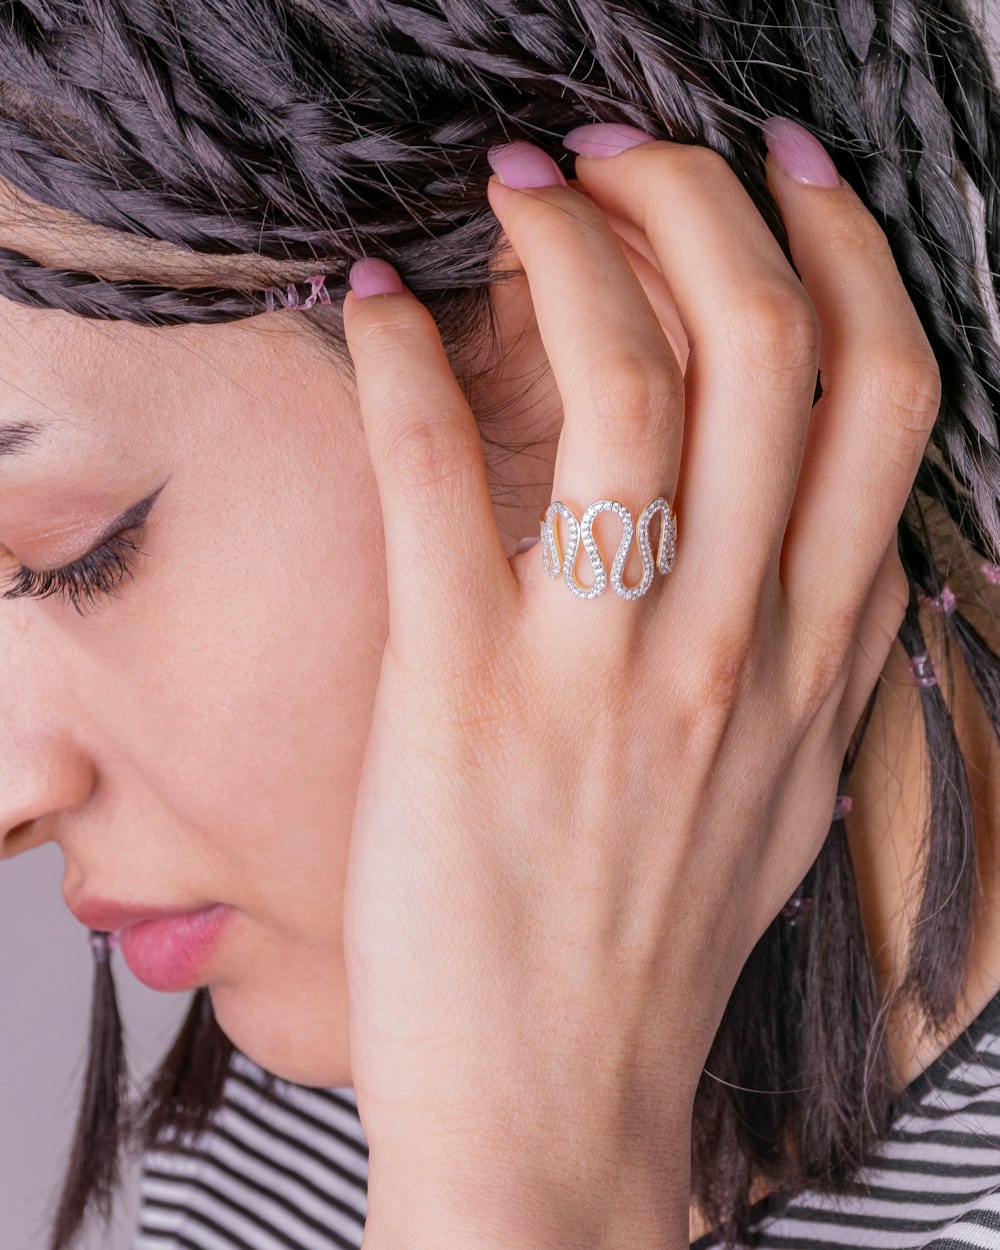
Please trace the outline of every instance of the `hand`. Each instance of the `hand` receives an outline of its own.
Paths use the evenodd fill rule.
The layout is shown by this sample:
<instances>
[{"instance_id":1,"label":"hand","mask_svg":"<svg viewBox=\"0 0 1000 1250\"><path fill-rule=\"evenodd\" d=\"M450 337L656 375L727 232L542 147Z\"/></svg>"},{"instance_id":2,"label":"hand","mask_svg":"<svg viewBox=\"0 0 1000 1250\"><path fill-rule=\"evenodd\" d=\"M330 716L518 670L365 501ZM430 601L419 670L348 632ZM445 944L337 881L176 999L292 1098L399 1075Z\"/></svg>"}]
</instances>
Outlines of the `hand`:
<instances>
[{"instance_id":1,"label":"hand","mask_svg":"<svg viewBox=\"0 0 1000 1250\"><path fill-rule=\"evenodd\" d=\"M690 1114L696 1083L742 963L816 857L828 832L843 755L902 620L909 590L894 544L896 527L938 409L941 387L933 355L880 230L853 191L797 185L767 158L801 282L727 162L707 148L653 141L608 159L580 159L578 183L518 191L491 179L488 198L527 274L539 328L565 408L552 494L576 511L609 496L638 512L660 493L675 503L679 530L675 568L630 602L611 591L585 602L544 574L539 548L504 557L476 426L427 310L407 291L345 301L345 321L384 520L390 619L349 850L345 920L352 1078L370 1149L368 1246L442 1247L687 1246ZM641 230L668 284L691 349L683 372L605 213ZM607 514L597 536L608 566L620 530ZM812 407L818 367L825 394Z\"/></svg>"}]
</instances>

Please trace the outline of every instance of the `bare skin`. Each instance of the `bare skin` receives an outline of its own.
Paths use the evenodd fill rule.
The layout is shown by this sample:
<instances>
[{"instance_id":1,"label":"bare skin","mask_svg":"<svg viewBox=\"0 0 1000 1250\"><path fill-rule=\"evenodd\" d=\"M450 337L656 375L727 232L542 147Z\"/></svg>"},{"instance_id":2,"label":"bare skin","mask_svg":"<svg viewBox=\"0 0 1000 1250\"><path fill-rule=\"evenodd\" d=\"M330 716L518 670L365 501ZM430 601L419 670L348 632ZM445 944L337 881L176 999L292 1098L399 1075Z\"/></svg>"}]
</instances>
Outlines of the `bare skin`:
<instances>
[{"instance_id":1,"label":"bare skin","mask_svg":"<svg viewBox=\"0 0 1000 1250\"><path fill-rule=\"evenodd\" d=\"M0 308L0 422L28 416L55 423L33 450L0 463L0 564L50 568L84 553L99 525L167 481L149 520L134 581L84 619L59 599L0 603L0 652L9 657L0 722L0 832L4 857L56 839L66 859L64 893L187 906L222 900L235 907L239 922L209 985L223 1028L256 1060L293 1080L328 1085L350 1083L340 905L352 808L388 621L380 510L355 395L286 312L237 326L150 331L3 304ZM897 645L883 671L885 690L852 781L855 807L847 821L867 929L885 987L897 980L913 916L906 895L922 820L923 741L916 695ZM509 555L522 535L535 533L539 506L549 501L561 412L543 359L525 282L498 292L501 334L516 352L508 384L521 403L489 431L497 442L544 439L529 452L503 458L491 452L495 508ZM1000 893L994 853L998 816L996 743L960 676L955 709L974 796L985 893L964 997L948 1035L926 1038L913 1020L893 1020L887 1036L902 1086L924 1068L979 1011L1000 983ZM12 218L0 225L0 242L54 263L120 276L160 276L108 251L106 239L94 235L91 253L55 214L45 232ZM615 221L645 288L681 357L683 336L667 288L633 231ZM998 648L1000 628L974 569L950 577L963 610ZM524 397L522 377L535 368L537 385Z\"/></svg>"}]
</instances>

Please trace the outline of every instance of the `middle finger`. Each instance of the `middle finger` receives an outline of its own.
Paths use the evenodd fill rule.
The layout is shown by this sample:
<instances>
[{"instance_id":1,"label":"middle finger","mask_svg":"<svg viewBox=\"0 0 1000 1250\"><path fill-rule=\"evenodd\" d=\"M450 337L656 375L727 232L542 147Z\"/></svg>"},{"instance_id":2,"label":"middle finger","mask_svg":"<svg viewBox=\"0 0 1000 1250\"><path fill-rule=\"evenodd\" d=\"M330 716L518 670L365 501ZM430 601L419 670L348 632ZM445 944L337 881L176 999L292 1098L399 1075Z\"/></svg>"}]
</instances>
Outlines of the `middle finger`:
<instances>
[{"instance_id":1,"label":"middle finger","mask_svg":"<svg viewBox=\"0 0 1000 1250\"><path fill-rule=\"evenodd\" d=\"M579 182L603 207L637 223L649 239L676 304L691 349L686 371L687 407L684 457L678 491L685 546L674 575L733 605L756 593L769 573L777 580L782 540L795 495L817 383L820 341L819 317L805 289L741 181L722 155L707 147L651 139L614 160L584 157L576 161Z\"/></svg>"},{"instance_id":2,"label":"middle finger","mask_svg":"<svg viewBox=\"0 0 1000 1250\"><path fill-rule=\"evenodd\" d=\"M565 502L580 520L587 506L601 498L617 499L630 510L635 522L648 502L661 495L672 501L679 470L684 414L683 377L669 340L605 215L587 198L566 185L554 161L535 146L518 141L490 153L498 178L489 182L489 200L526 272L539 331L562 400L564 420L556 457L552 498ZM596 517L595 534L607 569L618 544L622 523L603 512ZM634 586L642 576L642 564L634 540L624 570L626 585ZM593 585L593 574L581 548L577 561L578 582Z\"/></svg>"}]
</instances>

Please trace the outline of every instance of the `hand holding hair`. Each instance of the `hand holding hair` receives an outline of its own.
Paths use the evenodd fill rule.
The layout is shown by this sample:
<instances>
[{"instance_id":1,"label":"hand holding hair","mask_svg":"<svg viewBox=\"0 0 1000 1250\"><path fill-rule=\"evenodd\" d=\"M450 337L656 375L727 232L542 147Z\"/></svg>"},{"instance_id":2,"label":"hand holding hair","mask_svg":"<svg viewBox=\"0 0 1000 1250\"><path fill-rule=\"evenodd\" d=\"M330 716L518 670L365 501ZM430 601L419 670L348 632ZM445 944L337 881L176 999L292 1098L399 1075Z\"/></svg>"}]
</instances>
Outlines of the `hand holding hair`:
<instances>
[{"instance_id":1,"label":"hand holding hair","mask_svg":"<svg viewBox=\"0 0 1000 1250\"><path fill-rule=\"evenodd\" d=\"M941 400L938 366L880 228L816 142L792 122L769 120L767 175L789 231L794 270L732 170L718 153L605 125L574 132L578 184L568 186L549 156L521 142L496 151L488 198L523 269L565 413L551 497L566 509L540 526L543 543L507 558L495 518L475 419L450 368L432 317L382 261L358 264L343 312L385 527L390 623L351 837L345 908L351 1072L370 1151L367 1250L687 1247L691 1107L698 1078L739 969L812 864L831 825L845 754L907 609L908 590L895 533ZM669 287L690 350L683 367L607 216L641 231ZM661 497L671 506L650 517L652 574L643 593L627 596L650 571L637 548L643 508ZM611 558L630 523L639 531L623 567Z\"/></svg>"}]
</instances>

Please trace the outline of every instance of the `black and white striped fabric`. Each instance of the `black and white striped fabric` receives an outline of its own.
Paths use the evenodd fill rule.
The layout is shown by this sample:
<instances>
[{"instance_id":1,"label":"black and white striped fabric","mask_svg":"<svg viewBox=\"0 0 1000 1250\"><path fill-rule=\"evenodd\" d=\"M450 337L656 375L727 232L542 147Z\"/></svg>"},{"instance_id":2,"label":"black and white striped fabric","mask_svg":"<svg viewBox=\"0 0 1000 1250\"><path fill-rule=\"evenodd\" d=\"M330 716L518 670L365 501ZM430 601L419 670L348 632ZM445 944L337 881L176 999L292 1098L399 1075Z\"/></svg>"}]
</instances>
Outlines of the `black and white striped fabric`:
<instances>
[{"instance_id":1,"label":"black and white striped fabric","mask_svg":"<svg viewBox=\"0 0 1000 1250\"><path fill-rule=\"evenodd\" d=\"M276 1080L271 1091L263 1089L263 1071L237 1052L232 1061L223 1104L210 1132L184 1153L156 1152L146 1156L142 1177L140 1224L133 1250L334 1250L358 1250L367 1212L368 1148L351 1087L315 1090Z\"/></svg>"},{"instance_id":2,"label":"black and white striped fabric","mask_svg":"<svg viewBox=\"0 0 1000 1250\"><path fill-rule=\"evenodd\" d=\"M146 1159L141 1189L142 1207L134 1250L327 1250L360 1247L367 1208L367 1146L350 1087L317 1092L278 1081L270 1093L263 1091L261 1070L239 1055L234 1059L223 1108L212 1131L185 1154L155 1153ZM756 1247L769 1250L1000 1250L1000 993L957 1040L899 1096L893 1124L877 1157L847 1195L771 1194L754 1208ZM722 1241L712 1232L693 1242L692 1250L716 1250Z\"/></svg>"}]
</instances>

